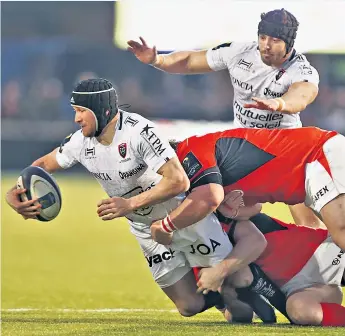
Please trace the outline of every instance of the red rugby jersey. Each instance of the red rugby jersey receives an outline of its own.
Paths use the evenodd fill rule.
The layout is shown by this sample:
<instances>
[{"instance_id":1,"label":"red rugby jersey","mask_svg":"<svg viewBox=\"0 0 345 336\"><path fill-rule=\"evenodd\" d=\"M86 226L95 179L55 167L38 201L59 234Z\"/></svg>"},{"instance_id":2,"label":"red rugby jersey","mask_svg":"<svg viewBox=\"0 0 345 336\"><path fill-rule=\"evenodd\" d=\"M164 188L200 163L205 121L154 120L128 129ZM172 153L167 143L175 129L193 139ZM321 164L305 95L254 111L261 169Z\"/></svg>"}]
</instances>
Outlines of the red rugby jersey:
<instances>
[{"instance_id":1,"label":"red rugby jersey","mask_svg":"<svg viewBox=\"0 0 345 336\"><path fill-rule=\"evenodd\" d=\"M319 160L331 175L322 147L326 141L338 133L331 131L327 131L314 127L293 129L235 129L198 136L190 137L177 145L177 154L191 182L191 188L210 183L217 183L223 185L225 192L237 189L244 191L244 200L246 205L268 202L283 202L289 204L295 204L303 202L305 198L305 167L306 163Z\"/></svg>"}]
</instances>

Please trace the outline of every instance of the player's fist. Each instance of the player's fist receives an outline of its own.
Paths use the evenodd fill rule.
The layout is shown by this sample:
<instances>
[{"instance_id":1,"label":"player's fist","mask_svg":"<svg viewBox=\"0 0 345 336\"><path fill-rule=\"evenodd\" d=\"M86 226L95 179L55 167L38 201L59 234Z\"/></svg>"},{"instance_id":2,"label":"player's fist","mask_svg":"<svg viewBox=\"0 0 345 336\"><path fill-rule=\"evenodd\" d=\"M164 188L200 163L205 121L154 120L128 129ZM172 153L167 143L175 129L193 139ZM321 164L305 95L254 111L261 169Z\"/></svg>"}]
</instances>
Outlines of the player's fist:
<instances>
[{"instance_id":1,"label":"player's fist","mask_svg":"<svg viewBox=\"0 0 345 336\"><path fill-rule=\"evenodd\" d=\"M147 45L145 40L141 37L140 36L141 43L136 41L131 40L127 42L128 46L127 50L133 53L137 58L137 59L143 63L148 64L152 64L156 61L157 57L157 53L156 48L154 45L152 48Z\"/></svg>"},{"instance_id":2,"label":"player's fist","mask_svg":"<svg viewBox=\"0 0 345 336\"><path fill-rule=\"evenodd\" d=\"M168 233L162 230L161 224L162 220L159 220L152 223L150 228L152 237L153 240L160 244L165 245L170 245L172 242L173 233Z\"/></svg>"}]
</instances>

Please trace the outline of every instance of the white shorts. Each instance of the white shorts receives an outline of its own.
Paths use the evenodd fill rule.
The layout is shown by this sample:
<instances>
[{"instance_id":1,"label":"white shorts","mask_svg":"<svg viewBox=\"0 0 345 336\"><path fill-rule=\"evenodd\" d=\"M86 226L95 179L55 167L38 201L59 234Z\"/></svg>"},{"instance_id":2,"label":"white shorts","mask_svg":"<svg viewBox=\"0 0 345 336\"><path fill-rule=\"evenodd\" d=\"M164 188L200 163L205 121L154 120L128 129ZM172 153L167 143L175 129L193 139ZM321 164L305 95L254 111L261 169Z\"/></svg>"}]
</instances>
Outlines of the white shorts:
<instances>
[{"instance_id":1,"label":"white shorts","mask_svg":"<svg viewBox=\"0 0 345 336\"><path fill-rule=\"evenodd\" d=\"M339 134L327 140L323 146L323 151L330 170L331 176L327 171L323 165L318 161L311 162L306 165L306 182L305 180L306 195L305 204L315 211L319 213L324 206L339 195L345 193L345 137Z\"/></svg>"},{"instance_id":2,"label":"white shorts","mask_svg":"<svg viewBox=\"0 0 345 336\"><path fill-rule=\"evenodd\" d=\"M211 214L201 221L187 228L180 230L174 232L172 245L168 246L161 245L152 240L149 228L141 231L137 230L135 227L131 226L131 231L135 236L140 245L154 279L161 288L167 287L173 285L194 267L207 267L215 265L225 259L232 250L232 246L227 235L223 230L218 220L215 215Z\"/></svg>"},{"instance_id":3,"label":"white shorts","mask_svg":"<svg viewBox=\"0 0 345 336\"><path fill-rule=\"evenodd\" d=\"M328 236L315 251L313 255L299 273L298 273L281 288L283 292L287 297L299 290L310 287L314 285L333 285L340 286L342 277L345 269L345 253L335 244L330 236Z\"/></svg>"}]
</instances>

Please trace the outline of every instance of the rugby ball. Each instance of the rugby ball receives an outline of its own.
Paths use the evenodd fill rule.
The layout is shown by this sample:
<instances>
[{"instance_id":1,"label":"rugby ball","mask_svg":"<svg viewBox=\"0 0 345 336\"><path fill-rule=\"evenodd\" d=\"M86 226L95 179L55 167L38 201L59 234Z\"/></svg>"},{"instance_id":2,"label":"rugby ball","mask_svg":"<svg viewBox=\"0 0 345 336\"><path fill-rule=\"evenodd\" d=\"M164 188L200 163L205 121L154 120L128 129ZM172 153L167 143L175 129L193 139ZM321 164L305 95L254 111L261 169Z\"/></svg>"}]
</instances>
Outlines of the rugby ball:
<instances>
[{"instance_id":1,"label":"rugby ball","mask_svg":"<svg viewBox=\"0 0 345 336\"><path fill-rule=\"evenodd\" d=\"M35 217L41 221L50 221L57 217L60 211L62 202L60 190L58 184L52 176L42 168L34 166L29 166L22 171L17 181L17 188L28 190L23 194L21 194L21 201L27 201L36 198L42 206L40 209L40 214Z\"/></svg>"}]
</instances>

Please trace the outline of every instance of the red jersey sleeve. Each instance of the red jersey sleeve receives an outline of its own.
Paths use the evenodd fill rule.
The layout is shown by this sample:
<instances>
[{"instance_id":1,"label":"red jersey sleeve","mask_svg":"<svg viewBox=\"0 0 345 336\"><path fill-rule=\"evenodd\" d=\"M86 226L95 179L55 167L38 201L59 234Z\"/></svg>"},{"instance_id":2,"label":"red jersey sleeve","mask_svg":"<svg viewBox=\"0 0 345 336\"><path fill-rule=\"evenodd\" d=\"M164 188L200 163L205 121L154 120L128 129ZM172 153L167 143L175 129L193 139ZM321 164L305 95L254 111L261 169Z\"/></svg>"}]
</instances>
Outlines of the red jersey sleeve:
<instances>
[{"instance_id":1,"label":"red jersey sleeve","mask_svg":"<svg viewBox=\"0 0 345 336\"><path fill-rule=\"evenodd\" d=\"M206 136L206 137L196 139L196 137L189 138L178 145L177 152L178 157L191 183L191 189L211 183L214 183L222 185L222 179L216 159L215 150L215 144L211 136L210 138Z\"/></svg>"}]
</instances>

